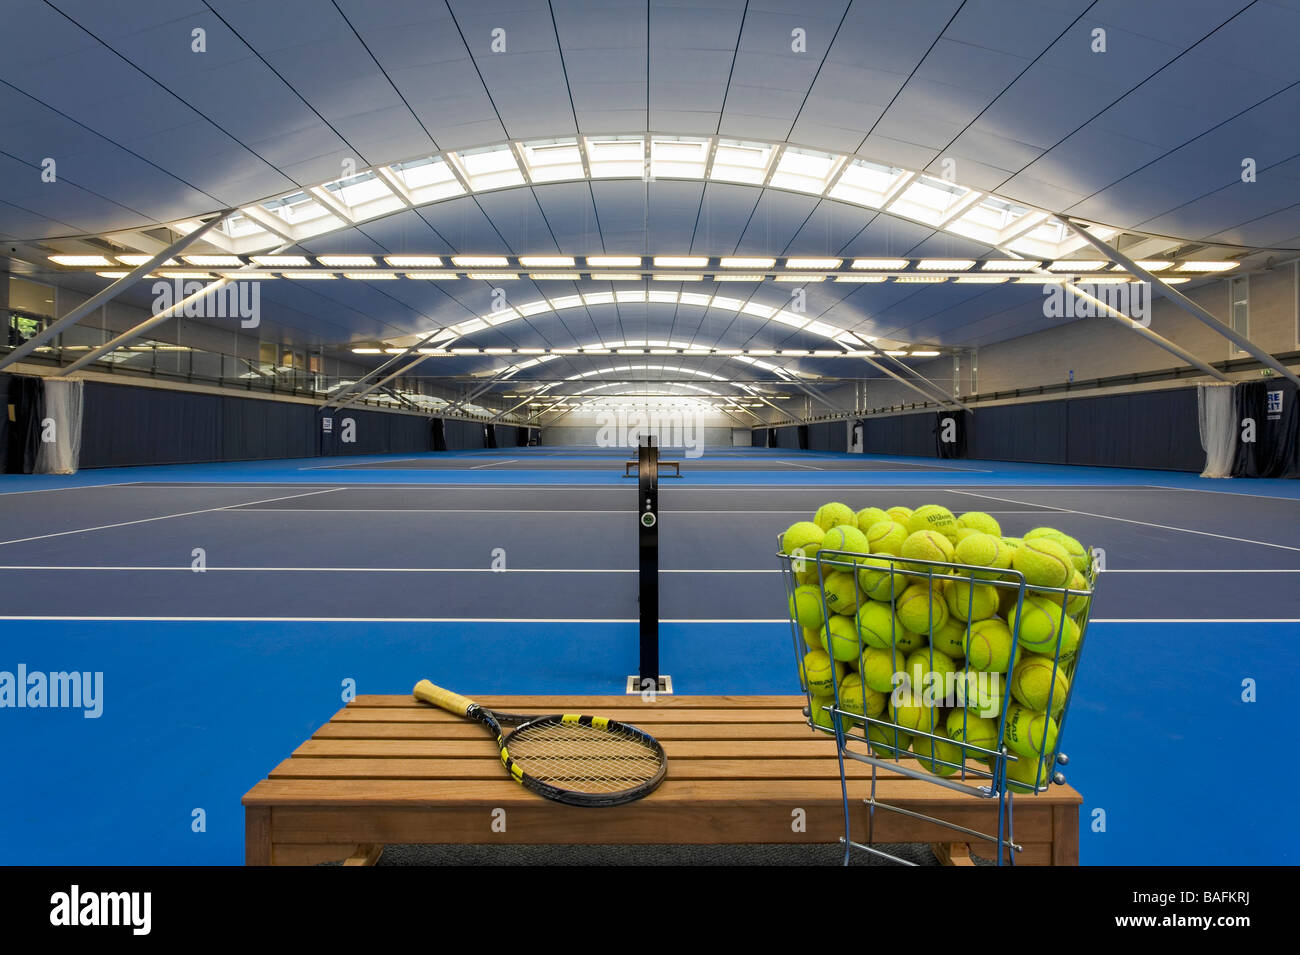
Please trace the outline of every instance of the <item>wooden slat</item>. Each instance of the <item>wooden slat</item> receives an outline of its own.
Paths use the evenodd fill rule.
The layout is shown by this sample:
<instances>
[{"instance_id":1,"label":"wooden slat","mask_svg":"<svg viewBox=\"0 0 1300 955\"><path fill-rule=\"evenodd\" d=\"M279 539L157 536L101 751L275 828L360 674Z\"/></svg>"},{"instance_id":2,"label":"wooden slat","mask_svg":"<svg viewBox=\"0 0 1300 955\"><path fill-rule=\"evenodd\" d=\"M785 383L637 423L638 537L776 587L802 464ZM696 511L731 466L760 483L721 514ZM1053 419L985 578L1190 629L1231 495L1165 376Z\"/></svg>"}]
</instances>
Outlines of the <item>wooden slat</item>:
<instances>
[{"instance_id":1,"label":"wooden slat","mask_svg":"<svg viewBox=\"0 0 1300 955\"><path fill-rule=\"evenodd\" d=\"M1078 865L1079 847L1079 814L1077 805L1053 806L1053 832L1051 865Z\"/></svg>"},{"instance_id":2,"label":"wooden slat","mask_svg":"<svg viewBox=\"0 0 1300 955\"><path fill-rule=\"evenodd\" d=\"M263 866L272 864L271 810L265 807L249 806L245 809L245 866Z\"/></svg>"},{"instance_id":3,"label":"wooden slat","mask_svg":"<svg viewBox=\"0 0 1300 955\"><path fill-rule=\"evenodd\" d=\"M776 708L801 707L806 704L805 698L799 695L711 696L676 695L658 695L653 704L641 704L636 695L523 695L515 696L462 694L488 708L512 712L527 712L533 710L544 712L568 711L589 712L598 709L644 705L670 709L693 709L725 707L729 709ZM377 695L361 694L348 704L348 708L379 707L406 707L419 704L410 694Z\"/></svg>"},{"instance_id":4,"label":"wooden slat","mask_svg":"<svg viewBox=\"0 0 1300 955\"><path fill-rule=\"evenodd\" d=\"M404 740L453 739L486 739L482 725L473 722L459 721L434 723L420 722L329 722L313 733L313 739L381 739ZM645 726L662 742L678 739L796 739L827 738L823 733L812 731L801 718L797 722L749 723L656 723Z\"/></svg>"},{"instance_id":5,"label":"wooden slat","mask_svg":"<svg viewBox=\"0 0 1300 955\"><path fill-rule=\"evenodd\" d=\"M460 718L434 707L408 704L400 707L348 707L336 713L330 722L418 722L429 723L466 722ZM780 708L697 709L690 712L690 719L697 722L730 723L768 723L801 722L805 720L798 707ZM622 707L592 707L585 711L591 715L604 716L650 729L651 724L662 722L680 722L684 715L682 711L657 706L631 707L626 705ZM545 715L563 712L563 708L548 707L540 709L519 709L521 713L532 715Z\"/></svg>"},{"instance_id":6,"label":"wooden slat","mask_svg":"<svg viewBox=\"0 0 1300 955\"><path fill-rule=\"evenodd\" d=\"M309 740L299 746L293 755L356 757L398 756L427 757L478 757L496 754L495 740L481 731L477 739L439 739L419 741L355 740ZM726 758L755 761L778 758L818 758L837 765L834 739L810 736L802 740L749 740L742 743L732 740L663 740L665 752L670 761L698 758Z\"/></svg>"}]
</instances>

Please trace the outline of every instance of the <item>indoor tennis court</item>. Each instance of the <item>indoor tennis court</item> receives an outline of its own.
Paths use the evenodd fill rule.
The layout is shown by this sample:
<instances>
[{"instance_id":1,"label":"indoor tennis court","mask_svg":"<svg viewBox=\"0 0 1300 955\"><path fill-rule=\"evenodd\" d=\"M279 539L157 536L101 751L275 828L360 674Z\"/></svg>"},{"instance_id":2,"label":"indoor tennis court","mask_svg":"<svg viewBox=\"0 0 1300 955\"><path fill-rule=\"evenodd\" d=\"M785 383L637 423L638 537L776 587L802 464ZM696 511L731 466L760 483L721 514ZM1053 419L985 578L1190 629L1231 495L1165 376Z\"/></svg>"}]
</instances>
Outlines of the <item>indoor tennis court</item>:
<instances>
[{"instance_id":1,"label":"indoor tennis court","mask_svg":"<svg viewBox=\"0 0 1300 955\"><path fill-rule=\"evenodd\" d=\"M1296 824L1284 795L1300 781L1286 745L1300 655L1300 209L1297 203L1300 7L1288 0L1095 2L498 2L94 3L14 3L0 47L0 316L0 726L11 783L0 789L0 864L10 866L517 865L902 865L1267 866L1295 863ZM898 696L906 673L949 678L941 700ZM1006 688L981 707L973 677Z\"/></svg>"}]
</instances>

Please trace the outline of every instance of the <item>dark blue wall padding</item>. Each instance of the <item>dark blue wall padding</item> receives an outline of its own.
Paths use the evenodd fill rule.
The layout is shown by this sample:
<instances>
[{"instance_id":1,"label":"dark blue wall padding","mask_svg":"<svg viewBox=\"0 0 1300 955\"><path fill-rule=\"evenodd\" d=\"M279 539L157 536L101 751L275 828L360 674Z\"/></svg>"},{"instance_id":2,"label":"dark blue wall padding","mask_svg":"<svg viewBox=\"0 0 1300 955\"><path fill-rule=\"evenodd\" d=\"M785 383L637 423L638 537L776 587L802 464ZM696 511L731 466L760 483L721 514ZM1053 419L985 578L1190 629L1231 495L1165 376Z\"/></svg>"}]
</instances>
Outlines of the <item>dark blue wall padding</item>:
<instances>
[{"instance_id":1,"label":"dark blue wall padding","mask_svg":"<svg viewBox=\"0 0 1300 955\"><path fill-rule=\"evenodd\" d=\"M936 457L935 416L931 413L865 419L864 432L864 452L870 454L889 454Z\"/></svg>"},{"instance_id":2,"label":"dark blue wall padding","mask_svg":"<svg viewBox=\"0 0 1300 955\"><path fill-rule=\"evenodd\" d=\"M1067 464L1067 400L978 408L973 415L968 440L968 454L971 458L1057 464Z\"/></svg>"},{"instance_id":3,"label":"dark blue wall padding","mask_svg":"<svg viewBox=\"0 0 1300 955\"><path fill-rule=\"evenodd\" d=\"M1300 477L1300 410L1297 406L1297 387L1288 380L1237 382L1234 397L1239 425L1244 430L1245 419L1250 418L1255 422L1255 441L1238 441L1233 470L1233 477L1291 478Z\"/></svg>"},{"instance_id":4,"label":"dark blue wall padding","mask_svg":"<svg viewBox=\"0 0 1300 955\"><path fill-rule=\"evenodd\" d=\"M444 423L445 433L448 450L482 449L486 447L486 441L483 422L478 422L447 419Z\"/></svg>"},{"instance_id":5,"label":"dark blue wall padding","mask_svg":"<svg viewBox=\"0 0 1300 955\"><path fill-rule=\"evenodd\" d=\"M847 452L847 426L842 422L825 422L808 425L808 446L809 450L840 452Z\"/></svg>"},{"instance_id":6,"label":"dark blue wall padding","mask_svg":"<svg viewBox=\"0 0 1300 955\"><path fill-rule=\"evenodd\" d=\"M756 428L751 430L751 447L767 447L767 439L768 431L764 428Z\"/></svg>"},{"instance_id":7,"label":"dark blue wall padding","mask_svg":"<svg viewBox=\"0 0 1300 955\"><path fill-rule=\"evenodd\" d=\"M320 416L313 405L226 395L157 389L100 382L85 383L81 468L305 457L328 454L406 453L429 450L430 436L427 418L360 409L334 413L334 429L331 436L320 435ZM341 441L343 422L348 417L355 421L356 442L346 444Z\"/></svg>"},{"instance_id":8,"label":"dark blue wall padding","mask_svg":"<svg viewBox=\"0 0 1300 955\"><path fill-rule=\"evenodd\" d=\"M1190 388L1072 399L1067 402L1067 463L1072 465L1117 466L1157 469L1199 471L1204 467L1205 455L1200 443L1196 389Z\"/></svg>"},{"instance_id":9,"label":"dark blue wall padding","mask_svg":"<svg viewBox=\"0 0 1300 955\"><path fill-rule=\"evenodd\" d=\"M788 426L775 429L776 440L773 446L784 449L796 450L800 449L799 435L799 426Z\"/></svg>"}]
</instances>

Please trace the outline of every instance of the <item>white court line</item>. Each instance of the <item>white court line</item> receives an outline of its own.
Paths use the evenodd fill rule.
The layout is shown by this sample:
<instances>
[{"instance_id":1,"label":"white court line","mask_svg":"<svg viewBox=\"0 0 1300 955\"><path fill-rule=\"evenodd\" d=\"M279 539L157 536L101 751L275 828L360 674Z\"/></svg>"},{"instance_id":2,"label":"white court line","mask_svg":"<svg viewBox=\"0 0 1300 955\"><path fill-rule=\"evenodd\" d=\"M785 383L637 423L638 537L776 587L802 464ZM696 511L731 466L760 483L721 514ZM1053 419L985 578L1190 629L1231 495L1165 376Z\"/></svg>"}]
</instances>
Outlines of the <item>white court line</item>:
<instances>
[{"instance_id":1,"label":"white court line","mask_svg":"<svg viewBox=\"0 0 1300 955\"><path fill-rule=\"evenodd\" d=\"M224 506L208 508L187 512L158 516L137 520L77 529L0 542L0 546L33 541L68 535L87 533L100 530L111 529L157 521L233 509L244 505L224 505ZM268 499L263 503L269 503L277 501L326 493L341 489L337 488L328 488L317 491ZM264 502L245 502L255 504Z\"/></svg>"},{"instance_id":2,"label":"white court line","mask_svg":"<svg viewBox=\"0 0 1300 955\"><path fill-rule=\"evenodd\" d=\"M1174 526L1143 521L1052 506L1051 511L1117 521L1144 526L1234 541L1292 551L1300 553L1300 547L1279 544L1236 537ZM956 493L991 500L1023 505L1031 502L1016 501L977 493L953 490Z\"/></svg>"},{"instance_id":3,"label":"white court line","mask_svg":"<svg viewBox=\"0 0 1300 955\"><path fill-rule=\"evenodd\" d=\"M508 459L510 460L489 462L481 465L474 466L469 469L473 470L486 468L513 463L517 463L519 459Z\"/></svg>"},{"instance_id":4,"label":"white court line","mask_svg":"<svg viewBox=\"0 0 1300 955\"><path fill-rule=\"evenodd\" d=\"M1285 501L1295 504L1300 504L1300 498L1253 494L1247 492L1225 491L1209 489L1156 485L1137 485L1141 487L1162 490L1185 491L1197 493L1215 494Z\"/></svg>"},{"instance_id":5,"label":"white court line","mask_svg":"<svg viewBox=\"0 0 1300 955\"><path fill-rule=\"evenodd\" d=\"M631 508L616 509L506 508L285 508L249 508L242 505L233 505L232 510L243 510L248 513L286 513L307 514L378 513L486 513L503 515L518 514L616 514L626 517L633 513ZM790 515L810 515L809 509L787 510L767 510L761 509L733 510L681 509L671 512L672 515L694 515L705 514L738 515L773 514Z\"/></svg>"},{"instance_id":6,"label":"white court line","mask_svg":"<svg viewBox=\"0 0 1300 955\"><path fill-rule=\"evenodd\" d=\"M488 567L455 568L389 567L309 567L227 566L208 566L204 572L304 572L379 573L414 573L585 574L635 574L640 572L635 568L510 568L504 571L495 571ZM126 565L0 565L0 571L99 571L130 572L175 572L198 573L189 565L130 566ZM767 569L661 569L662 574L777 574L782 572L780 568Z\"/></svg>"},{"instance_id":7,"label":"white court line","mask_svg":"<svg viewBox=\"0 0 1300 955\"><path fill-rule=\"evenodd\" d=\"M115 482L116 483L79 485L45 488L39 488L16 491L0 491L0 496L51 492L55 491L80 490L114 487L129 487L139 482Z\"/></svg>"},{"instance_id":8,"label":"white court line","mask_svg":"<svg viewBox=\"0 0 1300 955\"><path fill-rule=\"evenodd\" d=\"M820 471L824 469L809 465L801 464L793 462L779 460L774 463L798 467L808 468L807 469Z\"/></svg>"}]
</instances>

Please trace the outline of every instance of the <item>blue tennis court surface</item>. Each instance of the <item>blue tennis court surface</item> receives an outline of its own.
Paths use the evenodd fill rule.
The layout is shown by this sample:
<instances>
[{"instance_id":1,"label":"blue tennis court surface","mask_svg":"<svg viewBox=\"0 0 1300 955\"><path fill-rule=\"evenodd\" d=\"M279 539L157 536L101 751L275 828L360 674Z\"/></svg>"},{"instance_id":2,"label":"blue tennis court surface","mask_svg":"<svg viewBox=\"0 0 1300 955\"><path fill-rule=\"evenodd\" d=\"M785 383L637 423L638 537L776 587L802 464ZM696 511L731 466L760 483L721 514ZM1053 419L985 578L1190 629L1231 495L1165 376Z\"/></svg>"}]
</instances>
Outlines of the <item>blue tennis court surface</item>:
<instances>
[{"instance_id":1,"label":"blue tennis court surface","mask_svg":"<svg viewBox=\"0 0 1300 955\"><path fill-rule=\"evenodd\" d=\"M0 796L0 845L6 863L240 863L243 855L242 794L341 705L343 692L402 693L422 676L473 693L618 693L637 664L635 482L621 477L626 452L520 447L511 450L86 471L72 478L7 477L0 484L0 670L103 672L102 715L91 720L75 709L17 709L6 712L6 758L25 780ZM1294 863L1295 823L1260 811L1259 786L1289 792L1299 780L1280 740L1298 701L1291 678L1300 668L1300 489L1285 481L1215 482L1175 473L849 455L758 449L708 449L702 458L682 457L683 479L660 482L662 662L681 694L797 692L774 542L779 531L831 499L860 507L929 504L994 513L1008 533L1050 524L1105 552L1105 565L1066 732L1068 781L1084 795L1080 856L1085 863ZM193 832L193 811L205 813L206 830Z\"/></svg>"}]
</instances>

